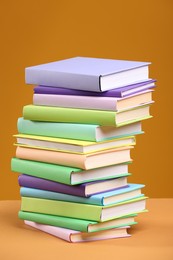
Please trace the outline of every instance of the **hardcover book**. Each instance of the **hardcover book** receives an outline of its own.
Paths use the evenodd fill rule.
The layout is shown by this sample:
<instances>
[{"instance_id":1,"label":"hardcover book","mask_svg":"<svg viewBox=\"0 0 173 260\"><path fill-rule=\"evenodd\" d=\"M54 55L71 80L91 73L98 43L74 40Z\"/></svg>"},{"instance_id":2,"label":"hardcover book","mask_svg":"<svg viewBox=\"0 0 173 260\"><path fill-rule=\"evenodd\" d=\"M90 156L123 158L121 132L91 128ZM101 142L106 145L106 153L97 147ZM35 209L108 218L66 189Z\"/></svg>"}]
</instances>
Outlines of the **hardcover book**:
<instances>
[{"instance_id":1,"label":"hardcover book","mask_svg":"<svg viewBox=\"0 0 173 260\"><path fill-rule=\"evenodd\" d=\"M71 123L96 124L106 126L114 126L118 127L129 124L149 118L150 114L149 110L150 106L153 102L151 102L147 105L142 105L128 110L118 111L120 112L97 110L86 109L66 108L58 107L42 106L30 105L24 106L23 111L23 115L24 119L36 121L58 122L65 123Z\"/></svg>"},{"instance_id":2,"label":"hardcover book","mask_svg":"<svg viewBox=\"0 0 173 260\"><path fill-rule=\"evenodd\" d=\"M127 228L129 228L129 226L102 231L90 233L84 232L86 233L82 233L78 231L68 229L57 227L46 225L41 224L30 221L24 221L26 225L28 225L34 228L42 231L62 239L67 241L70 242L87 242L92 241L109 239L118 238L128 237L130 236L127 232Z\"/></svg>"},{"instance_id":3,"label":"hardcover book","mask_svg":"<svg viewBox=\"0 0 173 260\"><path fill-rule=\"evenodd\" d=\"M152 89L156 86L155 85L156 80L153 80L151 79L144 82L138 83L123 87L110 90L109 91L101 92L86 91L71 89L67 89L58 87L40 86L36 86L34 89L34 93L37 94L66 95L74 96L72 95L79 96L89 96L108 97L126 97L133 94L150 89Z\"/></svg>"},{"instance_id":4,"label":"hardcover book","mask_svg":"<svg viewBox=\"0 0 173 260\"><path fill-rule=\"evenodd\" d=\"M22 197L21 210L24 211L61 216L95 221L102 222L117 218L123 216L141 212L145 210L146 198L145 196L119 203L114 204L107 206L100 206L88 204L77 203L61 201L35 198L27 197Z\"/></svg>"},{"instance_id":5,"label":"hardcover book","mask_svg":"<svg viewBox=\"0 0 173 260\"><path fill-rule=\"evenodd\" d=\"M24 175L20 175L18 179L19 185L25 187L46 190L61 193L73 195L77 196L86 197L99 193L112 190L119 188L124 188L122 187L128 186L127 181L127 177L122 177L109 180L90 182L73 186L60 183L42 179L31 176Z\"/></svg>"},{"instance_id":6,"label":"hardcover book","mask_svg":"<svg viewBox=\"0 0 173 260\"><path fill-rule=\"evenodd\" d=\"M47 199L76 202L79 203L90 204L103 206L121 202L128 200L130 200L144 195L142 193L141 195L141 190L144 186L145 185L137 184L132 184L128 183L128 186L127 186L123 188L115 189L111 191L103 192L100 193L86 198L82 197L65 194L60 193L58 192L54 192L32 188L22 187L20 189L20 193L21 197L31 197Z\"/></svg>"},{"instance_id":7,"label":"hardcover book","mask_svg":"<svg viewBox=\"0 0 173 260\"><path fill-rule=\"evenodd\" d=\"M70 167L59 165L49 163L39 162L31 160L27 160L15 158L12 158L11 163L11 167L12 171L20 173L45 179L70 185L73 185L100 180L116 178L130 175L128 172L128 165L130 162L119 164L88 170L83 170L79 168Z\"/></svg>"},{"instance_id":8,"label":"hardcover book","mask_svg":"<svg viewBox=\"0 0 173 260\"><path fill-rule=\"evenodd\" d=\"M56 151L40 149L22 147L18 146L16 150L16 157L20 159L23 159L43 162L56 164L60 165L73 167L80 168L86 170L102 167L131 161L130 154L130 149L134 148L131 146L129 146L101 151L89 154L81 154L69 153L60 151Z\"/></svg>"},{"instance_id":9,"label":"hardcover book","mask_svg":"<svg viewBox=\"0 0 173 260\"><path fill-rule=\"evenodd\" d=\"M14 145L33 148L38 148L50 150L63 151L71 152L72 153L87 154L110 149L127 146L133 145L137 144L134 136L132 136L120 138L98 142L92 142L81 140L65 139L49 137L42 136L28 135L21 134L17 134L13 136L17 138L17 144Z\"/></svg>"},{"instance_id":10,"label":"hardcover book","mask_svg":"<svg viewBox=\"0 0 173 260\"><path fill-rule=\"evenodd\" d=\"M61 138L81 140L92 141L100 142L100 141L113 139L115 138L119 138L127 136L131 136L139 134L142 134L143 132L141 128L141 122L137 122L126 125L119 128L107 126L103 126L87 124L58 123L52 122L43 122L27 120L20 118L19 117L17 125L19 133L26 134L44 136L56 137Z\"/></svg>"},{"instance_id":11,"label":"hardcover book","mask_svg":"<svg viewBox=\"0 0 173 260\"><path fill-rule=\"evenodd\" d=\"M99 231L104 230L126 226L130 226L136 224L138 224L137 223L134 218L138 215L137 214L133 214L107 221L103 222L99 222L87 220L72 218L65 217L52 215L36 213L24 211L19 211L18 215L20 219L27 220L43 224L47 224L48 225L61 227L74 230L86 232L95 232Z\"/></svg>"},{"instance_id":12,"label":"hardcover book","mask_svg":"<svg viewBox=\"0 0 173 260\"><path fill-rule=\"evenodd\" d=\"M148 66L152 63L148 62L128 61L120 60L104 59L96 58L78 57L74 57L69 59L58 61L26 68L25 73L25 79L27 84L31 84L58 87L83 90L100 92L124 86L138 82L145 81L149 79L148 70Z\"/></svg>"},{"instance_id":13,"label":"hardcover book","mask_svg":"<svg viewBox=\"0 0 173 260\"><path fill-rule=\"evenodd\" d=\"M39 94L34 94L33 99L33 103L34 105L45 106L73 108L88 109L98 110L111 111L119 111L127 109L129 109L142 105L147 104L152 101L152 91L154 90L148 90L123 98L108 97L88 96L81 96L61 95Z\"/></svg>"}]
</instances>

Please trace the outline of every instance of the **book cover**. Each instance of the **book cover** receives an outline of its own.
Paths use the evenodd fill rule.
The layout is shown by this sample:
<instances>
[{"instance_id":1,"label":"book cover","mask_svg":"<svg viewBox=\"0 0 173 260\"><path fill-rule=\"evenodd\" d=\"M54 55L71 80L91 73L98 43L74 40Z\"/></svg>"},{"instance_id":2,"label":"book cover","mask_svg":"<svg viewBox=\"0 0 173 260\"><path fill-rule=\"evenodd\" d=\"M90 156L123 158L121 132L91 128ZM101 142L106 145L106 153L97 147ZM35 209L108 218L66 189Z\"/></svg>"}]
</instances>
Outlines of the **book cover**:
<instances>
[{"instance_id":1,"label":"book cover","mask_svg":"<svg viewBox=\"0 0 173 260\"><path fill-rule=\"evenodd\" d=\"M148 78L148 67L151 63L147 62L127 61L95 58L79 57L76 57L68 59L40 65L29 67L25 69L25 77L26 83L31 84L35 84L48 86L68 88L72 89L76 89L99 92L124 86L141 81L146 81Z\"/></svg>"}]
</instances>

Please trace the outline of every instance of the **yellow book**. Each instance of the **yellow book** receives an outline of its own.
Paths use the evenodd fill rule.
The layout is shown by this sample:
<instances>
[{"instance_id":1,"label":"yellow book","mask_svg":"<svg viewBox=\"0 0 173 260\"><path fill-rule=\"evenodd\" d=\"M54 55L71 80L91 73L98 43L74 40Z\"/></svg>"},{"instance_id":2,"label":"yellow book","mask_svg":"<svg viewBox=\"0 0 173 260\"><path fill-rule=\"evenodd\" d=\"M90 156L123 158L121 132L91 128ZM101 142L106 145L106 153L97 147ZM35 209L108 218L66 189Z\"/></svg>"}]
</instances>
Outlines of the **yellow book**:
<instances>
[{"instance_id":1,"label":"yellow book","mask_svg":"<svg viewBox=\"0 0 173 260\"><path fill-rule=\"evenodd\" d=\"M96 153L94 152L110 149L122 147L126 146L135 145L136 141L134 136L131 136L113 139L100 142L85 141L81 140L66 139L50 137L22 134L15 134L17 135L13 135L17 138L17 146L22 146L26 147L42 149L47 150L66 151L66 152L83 154Z\"/></svg>"}]
</instances>

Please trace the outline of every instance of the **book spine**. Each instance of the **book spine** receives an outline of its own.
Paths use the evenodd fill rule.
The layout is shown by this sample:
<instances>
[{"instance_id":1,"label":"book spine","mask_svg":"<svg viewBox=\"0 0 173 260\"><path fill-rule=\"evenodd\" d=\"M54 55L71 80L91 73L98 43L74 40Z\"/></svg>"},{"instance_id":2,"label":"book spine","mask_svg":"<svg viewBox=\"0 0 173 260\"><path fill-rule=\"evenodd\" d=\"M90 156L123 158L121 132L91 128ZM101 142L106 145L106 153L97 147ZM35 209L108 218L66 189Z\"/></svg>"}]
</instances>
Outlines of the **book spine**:
<instances>
[{"instance_id":1,"label":"book spine","mask_svg":"<svg viewBox=\"0 0 173 260\"><path fill-rule=\"evenodd\" d=\"M19 211L18 215L20 219L37 222L37 223L46 224L54 226L57 226L65 228L72 229L79 231L86 232L88 231L88 226L89 222L77 219L68 218L57 216L43 214L33 213L29 212Z\"/></svg>"},{"instance_id":2,"label":"book spine","mask_svg":"<svg viewBox=\"0 0 173 260\"><path fill-rule=\"evenodd\" d=\"M73 89L78 89L83 90L100 92L100 81L98 76L90 75L85 75L69 73L46 70L37 70L30 68L26 68L25 71L25 78L26 84L42 85L46 86L59 87Z\"/></svg>"},{"instance_id":3,"label":"book spine","mask_svg":"<svg viewBox=\"0 0 173 260\"><path fill-rule=\"evenodd\" d=\"M72 195L77 196L85 197L85 186L83 185L72 186L60 183L47 180L30 176L24 175L20 175L18 179L19 185L23 187L25 187L37 189L49 191L61 193L68 194Z\"/></svg>"},{"instance_id":4,"label":"book spine","mask_svg":"<svg viewBox=\"0 0 173 260\"><path fill-rule=\"evenodd\" d=\"M21 206L21 210L24 211L40 213L47 214L62 216L66 217L77 218L87 220L100 221L102 207L93 205L87 205L79 203L66 202L62 201L49 200L34 198L22 197Z\"/></svg>"},{"instance_id":5,"label":"book spine","mask_svg":"<svg viewBox=\"0 0 173 260\"><path fill-rule=\"evenodd\" d=\"M37 121L59 122L66 123L76 123L89 124L93 124L109 126L115 126L116 124L115 120L116 114L115 112L111 111L90 110L84 109L64 108L58 107L36 106L32 105L28 105L23 107L23 113L24 119L27 119Z\"/></svg>"},{"instance_id":6,"label":"book spine","mask_svg":"<svg viewBox=\"0 0 173 260\"><path fill-rule=\"evenodd\" d=\"M92 125L70 124L58 123L44 122L40 122L28 120L22 119L24 118L19 118L17 123L18 131L19 133L35 135L64 138L71 139L81 140L92 141L96 141L95 133L96 129L97 126Z\"/></svg>"},{"instance_id":7,"label":"book spine","mask_svg":"<svg viewBox=\"0 0 173 260\"><path fill-rule=\"evenodd\" d=\"M74 172L80 172L81 170L76 168L66 167L58 165L50 164L39 162L20 159L14 158L12 158L11 163L11 167L12 171L27 174L33 176L50 180L62 183L71 185L71 173Z\"/></svg>"},{"instance_id":8,"label":"book spine","mask_svg":"<svg viewBox=\"0 0 173 260\"><path fill-rule=\"evenodd\" d=\"M87 198L76 196L66 194L55 192L48 191L44 190L21 187L20 189L20 193L21 197L31 197L47 199L56 200L66 201L73 202L88 204L103 206L103 198L96 198L93 196Z\"/></svg>"},{"instance_id":9,"label":"book spine","mask_svg":"<svg viewBox=\"0 0 173 260\"><path fill-rule=\"evenodd\" d=\"M33 97L33 104L36 105L56 107L76 108L85 109L101 110L116 111L117 103L117 99L115 98L107 97L79 96L73 96L73 98L69 95L51 95L43 94L45 95L39 94L34 94Z\"/></svg>"}]
</instances>

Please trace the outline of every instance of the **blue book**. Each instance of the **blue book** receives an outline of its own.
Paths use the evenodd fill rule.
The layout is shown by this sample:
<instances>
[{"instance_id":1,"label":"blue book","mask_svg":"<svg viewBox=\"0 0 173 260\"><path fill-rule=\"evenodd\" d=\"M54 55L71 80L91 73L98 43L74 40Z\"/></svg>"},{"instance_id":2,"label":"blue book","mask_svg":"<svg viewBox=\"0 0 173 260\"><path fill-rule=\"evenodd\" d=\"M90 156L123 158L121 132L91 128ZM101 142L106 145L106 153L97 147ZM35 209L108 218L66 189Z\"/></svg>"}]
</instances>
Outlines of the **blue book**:
<instances>
[{"instance_id":1,"label":"blue book","mask_svg":"<svg viewBox=\"0 0 173 260\"><path fill-rule=\"evenodd\" d=\"M31 84L47 86L66 88L73 89L91 91L100 92L109 90L130 85L138 82L142 82L148 80L149 76L148 67L150 64L149 62L129 61L123 60L103 59L97 58L76 57L68 59L39 65L26 68L25 73L26 84Z\"/></svg>"},{"instance_id":2,"label":"blue book","mask_svg":"<svg viewBox=\"0 0 173 260\"><path fill-rule=\"evenodd\" d=\"M124 188L115 189L115 190L107 192L100 193L96 195L93 195L88 198L87 198L60 193L43 190L30 188L22 187L21 187L20 191L20 195L23 197L30 197L46 199L56 200L73 202L86 204L90 204L104 206L130 200L135 198L142 197L141 190L144 186L145 185L139 184L128 184L128 186Z\"/></svg>"}]
</instances>

